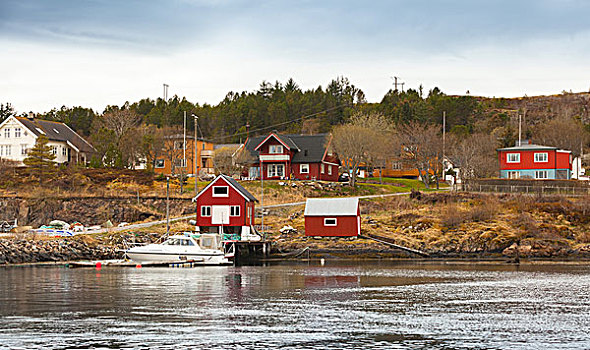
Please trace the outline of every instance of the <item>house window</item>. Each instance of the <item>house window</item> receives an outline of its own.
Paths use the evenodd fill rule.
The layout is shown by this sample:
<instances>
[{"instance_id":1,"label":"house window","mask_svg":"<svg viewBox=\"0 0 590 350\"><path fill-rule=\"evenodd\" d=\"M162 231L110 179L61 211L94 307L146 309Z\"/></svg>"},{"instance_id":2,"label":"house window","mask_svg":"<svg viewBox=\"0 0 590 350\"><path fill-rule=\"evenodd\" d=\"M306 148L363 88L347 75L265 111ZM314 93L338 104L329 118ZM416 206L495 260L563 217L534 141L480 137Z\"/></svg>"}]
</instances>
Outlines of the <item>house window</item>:
<instances>
[{"instance_id":1,"label":"house window","mask_svg":"<svg viewBox=\"0 0 590 350\"><path fill-rule=\"evenodd\" d=\"M165 159L156 159L155 164L155 168L164 168L165 161L163 160Z\"/></svg>"},{"instance_id":2,"label":"house window","mask_svg":"<svg viewBox=\"0 0 590 350\"><path fill-rule=\"evenodd\" d=\"M332 165L329 165L327 166L328 170L328 175L332 175Z\"/></svg>"},{"instance_id":3,"label":"house window","mask_svg":"<svg viewBox=\"0 0 590 350\"><path fill-rule=\"evenodd\" d=\"M184 141L174 141L174 149L177 150L184 149Z\"/></svg>"},{"instance_id":4,"label":"house window","mask_svg":"<svg viewBox=\"0 0 590 350\"><path fill-rule=\"evenodd\" d=\"M304 174L308 174L309 172L309 164L301 164L300 167L300 173Z\"/></svg>"},{"instance_id":5,"label":"house window","mask_svg":"<svg viewBox=\"0 0 590 350\"><path fill-rule=\"evenodd\" d=\"M508 174L509 179L519 179L520 177L520 172L518 171L509 171Z\"/></svg>"},{"instance_id":6,"label":"house window","mask_svg":"<svg viewBox=\"0 0 590 350\"><path fill-rule=\"evenodd\" d=\"M229 190L228 186L213 186L213 190L212 195L214 197L228 197L229 195Z\"/></svg>"},{"instance_id":7,"label":"house window","mask_svg":"<svg viewBox=\"0 0 590 350\"><path fill-rule=\"evenodd\" d=\"M535 153L534 156L534 162L548 162L548 153Z\"/></svg>"},{"instance_id":8,"label":"house window","mask_svg":"<svg viewBox=\"0 0 590 350\"><path fill-rule=\"evenodd\" d=\"M325 172L325 166L322 162L320 166L321 170L320 168L322 174L326 173Z\"/></svg>"},{"instance_id":9,"label":"house window","mask_svg":"<svg viewBox=\"0 0 590 350\"><path fill-rule=\"evenodd\" d=\"M394 162L392 165L392 170L401 170L402 168L402 166L400 162Z\"/></svg>"},{"instance_id":10,"label":"house window","mask_svg":"<svg viewBox=\"0 0 590 350\"><path fill-rule=\"evenodd\" d=\"M283 146L281 145L270 145L269 148L269 153L272 154L279 154L283 153Z\"/></svg>"},{"instance_id":11,"label":"house window","mask_svg":"<svg viewBox=\"0 0 590 350\"><path fill-rule=\"evenodd\" d=\"M67 147L62 147L62 155L65 156L67 155Z\"/></svg>"},{"instance_id":12,"label":"house window","mask_svg":"<svg viewBox=\"0 0 590 350\"><path fill-rule=\"evenodd\" d=\"M54 155L58 154L57 153L57 147L55 146L50 146L51 148L51 153Z\"/></svg>"},{"instance_id":13,"label":"house window","mask_svg":"<svg viewBox=\"0 0 590 350\"><path fill-rule=\"evenodd\" d=\"M337 226L337 219L335 218L324 218L324 226Z\"/></svg>"},{"instance_id":14,"label":"house window","mask_svg":"<svg viewBox=\"0 0 590 350\"><path fill-rule=\"evenodd\" d=\"M27 153L27 145L25 144L21 144L21 155L26 155Z\"/></svg>"},{"instance_id":15,"label":"house window","mask_svg":"<svg viewBox=\"0 0 590 350\"><path fill-rule=\"evenodd\" d=\"M285 168L284 164L269 164L267 174L268 172L268 177L284 177L284 168Z\"/></svg>"},{"instance_id":16,"label":"house window","mask_svg":"<svg viewBox=\"0 0 590 350\"><path fill-rule=\"evenodd\" d=\"M15 128L15 138L20 138L21 136L21 128Z\"/></svg>"},{"instance_id":17,"label":"house window","mask_svg":"<svg viewBox=\"0 0 590 350\"><path fill-rule=\"evenodd\" d=\"M211 217L211 206L201 206L201 216L204 217Z\"/></svg>"},{"instance_id":18,"label":"house window","mask_svg":"<svg viewBox=\"0 0 590 350\"><path fill-rule=\"evenodd\" d=\"M185 168L186 166L186 159L175 159L174 163L175 167Z\"/></svg>"},{"instance_id":19,"label":"house window","mask_svg":"<svg viewBox=\"0 0 590 350\"><path fill-rule=\"evenodd\" d=\"M520 153L507 153L507 163L520 163Z\"/></svg>"},{"instance_id":20,"label":"house window","mask_svg":"<svg viewBox=\"0 0 590 350\"><path fill-rule=\"evenodd\" d=\"M0 145L0 156L3 156L4 150L4 145Z\"/></svg>"},{"instance_id":21,"label":"house window","mask_svg":"<svg viewBox=\"0 0 590 350\"><path fill-rule=\"evenodd\" d=\"M239 205L235 205L230 207L230 216L235 216L233 217L240 216L240 207Z\"/></svg>"},{"instance_id":22,"label":"house window","mask_svg":"<svg viewBox=\"0 0 590 350\"><path fill-rule=\"evenodd\" d=\"M6 138L10 138L10 128L6 128L4 132L5 139Z\"/></svg>"},{"instance_id":23,"label":"house window","mask_svg":"<svg viewBox=\"0 0 590 350\"><path fill-rule=\"evenodd\" d=\"M547 170L538 170L536 171L535 172L535 179L546 179L548 178L548 174Z\"/></svg>"},{"instance_id":24,"label":"house window","mask_svg":"<svg viewBox=\"0 0 590 350\"><path fill-rule=\"evenodd\" d=\"M6 145L6 155L9 156L11 155L11 145Z\"/></svg>"}]
</instances>

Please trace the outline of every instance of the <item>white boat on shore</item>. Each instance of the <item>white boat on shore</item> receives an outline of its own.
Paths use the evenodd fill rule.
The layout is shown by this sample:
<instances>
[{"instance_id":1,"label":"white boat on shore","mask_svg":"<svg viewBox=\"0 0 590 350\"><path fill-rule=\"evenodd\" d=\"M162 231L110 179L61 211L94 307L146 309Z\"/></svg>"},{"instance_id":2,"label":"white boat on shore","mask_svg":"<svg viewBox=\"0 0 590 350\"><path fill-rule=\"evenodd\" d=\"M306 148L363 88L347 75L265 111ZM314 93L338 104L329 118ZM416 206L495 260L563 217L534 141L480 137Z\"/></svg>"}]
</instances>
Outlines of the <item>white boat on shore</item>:
<instances>
[{"instance_id":1,"label":"white boat on shore","mask_svg":"<svg viewBox=\"0 0 590 350\"><path fill-rule=\"evenodd\" d=\"M213 234L202 234L197 236L187 235L179 235L171 236L164 242L160 244L151 244L131 248L126 251L126 255L132 260L138 262L175 262L190 261L196 264L211 265L223 265L232 264L231 259L233 255L224 253L219 235Z\"/></svg>"}]
</instances>

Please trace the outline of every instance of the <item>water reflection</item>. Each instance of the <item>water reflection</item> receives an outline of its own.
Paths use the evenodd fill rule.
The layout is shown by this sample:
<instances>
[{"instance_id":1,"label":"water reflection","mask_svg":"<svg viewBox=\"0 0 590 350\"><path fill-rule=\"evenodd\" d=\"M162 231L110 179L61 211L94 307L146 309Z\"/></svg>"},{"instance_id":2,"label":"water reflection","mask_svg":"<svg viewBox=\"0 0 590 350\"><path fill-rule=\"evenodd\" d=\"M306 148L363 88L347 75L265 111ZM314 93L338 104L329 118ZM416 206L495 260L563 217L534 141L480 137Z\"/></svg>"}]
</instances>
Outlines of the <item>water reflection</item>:
<instances>
[{"instance_id":1,"label":"water reflection","mask_svg":"<svg viewBox=\"0 0 590 350\"><path fill-rule=\"evenodd\" d=\"M101 270L53 268L0 269L0 347L43 348L177 348L181 347L265 349L279 347L283 349L418 348L429 349L590 348L590 275L588 266L520 266L438 265L413 265L390 263L330 263L326 266L298 264L268 266L206 267L187 269L129 269L105 268Z\"/></svg>"}]
</instances>

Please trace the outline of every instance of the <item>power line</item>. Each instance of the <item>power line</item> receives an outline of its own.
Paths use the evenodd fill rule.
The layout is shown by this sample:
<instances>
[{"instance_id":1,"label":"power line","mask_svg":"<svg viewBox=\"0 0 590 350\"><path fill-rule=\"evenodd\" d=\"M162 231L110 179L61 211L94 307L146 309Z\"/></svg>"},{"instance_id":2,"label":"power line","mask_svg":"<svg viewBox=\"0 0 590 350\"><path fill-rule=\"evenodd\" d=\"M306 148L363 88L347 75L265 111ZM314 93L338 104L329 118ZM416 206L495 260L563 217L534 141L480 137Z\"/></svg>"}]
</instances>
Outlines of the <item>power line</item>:
<instances>
[{"instance_id":1,"label":"power line","mask_svg":"<svg viewBox=\"0 0 590 350\"><path fill-rule=\"evenodd\" d=\"M261 128L256 129L231 135L224 136L211 139L208 141L216 141L243 135L245 134L252 133L265 130L279 126L299 121L316 116L320 114L328 112L332 110L347 106L349 104L343 104L333 107L329 108L325 110L301 117L284 122L275 124Z\"/></svg>"}]
</instances>

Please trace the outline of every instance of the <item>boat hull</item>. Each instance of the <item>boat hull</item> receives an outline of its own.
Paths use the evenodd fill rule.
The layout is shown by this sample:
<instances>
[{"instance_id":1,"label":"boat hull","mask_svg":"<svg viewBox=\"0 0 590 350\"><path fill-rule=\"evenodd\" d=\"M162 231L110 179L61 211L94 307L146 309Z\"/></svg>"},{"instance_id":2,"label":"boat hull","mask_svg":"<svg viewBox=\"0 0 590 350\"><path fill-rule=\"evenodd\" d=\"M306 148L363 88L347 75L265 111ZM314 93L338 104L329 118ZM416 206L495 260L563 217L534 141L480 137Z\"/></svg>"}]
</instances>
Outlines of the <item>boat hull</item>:
<instances>
[{"instance_id":1,"label":"boat hull","mask_svg":"<svg viewBox=\"0 0 590 350\"><path fill-rule=\"evenodd\" d=\"M213 265L229 265L233 263L223 255L201 254L172 254L160 253L138 252L128 252L126 253L130 260L137 262L177 262L190 261L194 264Z\"/></svg>"}]
</instances>

